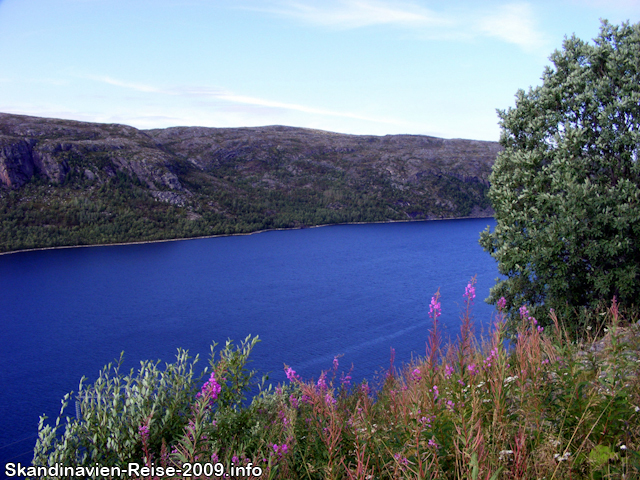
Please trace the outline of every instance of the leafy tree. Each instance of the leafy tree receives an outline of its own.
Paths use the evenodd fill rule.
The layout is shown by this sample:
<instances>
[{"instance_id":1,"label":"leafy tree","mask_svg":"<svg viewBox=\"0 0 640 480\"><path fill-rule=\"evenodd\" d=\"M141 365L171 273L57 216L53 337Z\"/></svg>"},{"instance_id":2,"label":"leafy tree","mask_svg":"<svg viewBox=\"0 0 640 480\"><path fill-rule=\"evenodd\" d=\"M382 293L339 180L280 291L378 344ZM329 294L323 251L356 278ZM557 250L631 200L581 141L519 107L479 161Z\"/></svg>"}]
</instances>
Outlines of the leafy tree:
<instances>
[{"instance_id":1,"label":"leafy tree","mask_svg":"<svg viewBox=\"0 0 640 480\"><path fill-rule=\"evenodd\" d=\"M488 302L495 303L504 296L511 315L523 304L561 309L590 308L602 301L610 302L613 296L626 305L637 304L640 293L640 168L638 161L640 146L640 24L614 26L604 21L599 35L591 45L573 36L565 39L562 50L557 50L549 57L554 66L545 68L542 86L516 92L516 107L498 112L502 129L500 142L504 148L493 166L489 196L496 213L497 227L482 232L480 243L499 263L499 272L508 277L493 287Z\"/></svg>"}]
</instances>

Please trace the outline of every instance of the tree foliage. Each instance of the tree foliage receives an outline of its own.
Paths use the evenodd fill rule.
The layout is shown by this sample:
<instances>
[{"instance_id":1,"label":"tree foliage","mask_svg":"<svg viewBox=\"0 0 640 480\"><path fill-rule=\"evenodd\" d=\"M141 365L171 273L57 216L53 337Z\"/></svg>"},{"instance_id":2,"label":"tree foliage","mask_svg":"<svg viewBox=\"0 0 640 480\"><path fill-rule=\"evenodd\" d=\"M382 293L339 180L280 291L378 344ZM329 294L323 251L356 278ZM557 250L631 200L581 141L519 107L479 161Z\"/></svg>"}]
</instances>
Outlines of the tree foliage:
<instances>
[{"instance_id":1,"label":"tree foliage","mask_svg":"<svg viewBox=\"0 0 640 480\"><path fill-rule=\"evenodd\" d=\"M591 45L573 36L565 39L562 49L554 52L550 58L554 66L545 68L542 86L517 91L515 108L498 111L502 131L500 141L504 148L493 166L489 196L495 210L497 223L494 231L487 230L482 233L480 243L499 263L500 273L507 276L492 289L489 301L495 304L503 295L512 314L521 304L557 308L592 307L615 296L621 303L637 305L640 292L640 173L638 162L640 146L640 24L615 26L604 21L599 35Z\"/></svg>"}]
</instances>

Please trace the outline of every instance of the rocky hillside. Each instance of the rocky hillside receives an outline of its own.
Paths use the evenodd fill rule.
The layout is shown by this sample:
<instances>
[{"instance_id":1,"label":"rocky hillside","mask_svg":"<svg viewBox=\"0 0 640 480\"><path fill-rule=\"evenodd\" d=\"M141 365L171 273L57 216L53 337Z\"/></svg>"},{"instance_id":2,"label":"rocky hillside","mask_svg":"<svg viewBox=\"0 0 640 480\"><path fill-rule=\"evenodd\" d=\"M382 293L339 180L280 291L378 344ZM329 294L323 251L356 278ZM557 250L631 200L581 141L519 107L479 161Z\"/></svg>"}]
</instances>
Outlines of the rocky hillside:
<instances>
[{"instance_id":1,"label":"rocky hillside","mask_svg":"<svg viewBox=\"0 0 640 480\"><path fill-rule=\"evenodd\" d=\"M492 214L486 195L491 167L500 147L497 143L410 135L365 136L347 135L293 127L219 128L180 127L142 131L129 126L0 114L0 251L62 245L105 243L245 232L268 228L284 228L329 223L483 216Z\"/></svg>"}]
</instances>

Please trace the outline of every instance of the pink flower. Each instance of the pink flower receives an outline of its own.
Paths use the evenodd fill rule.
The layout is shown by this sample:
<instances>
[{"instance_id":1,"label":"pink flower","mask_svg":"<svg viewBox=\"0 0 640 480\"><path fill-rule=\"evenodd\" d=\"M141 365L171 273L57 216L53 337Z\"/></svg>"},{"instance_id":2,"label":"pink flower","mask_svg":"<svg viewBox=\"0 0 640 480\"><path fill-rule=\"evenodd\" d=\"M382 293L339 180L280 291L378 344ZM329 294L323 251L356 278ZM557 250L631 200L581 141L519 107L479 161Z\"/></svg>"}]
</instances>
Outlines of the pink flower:
<instances>
[{"instance_id":1,"label":"pink flower","mask_svg":"<svg viewBox=\"0 0 640 480\"><path fill-rule=\"evenodd\" d=\"M497 348L493 348L490 353L488 357L483 361L485 369L491 367L492 363L493 360L498 357L498 352Z\"/></svg>"},{"instance_id":2,"label":"pink flower","mask_svg":"<svg viewBox=\"0 0 640 480\"><path fill-rule=\"evenodd\" d=\"M204 384L201 390L196 397L199 398L205 395L209 395L210 401L211 406L216 398L217 398L221 391L221 386L217 382L215 378L215 374L213 371L208 381Z\"/></svg>"},{"instance_id":3,"label":"pink flower","mask_svg":"<svg viewBox=\"0 0 640 480\"><path fill-rule=\"evenodd\" d=\"M498 301L497 303L497 307L500 312L506 308L506 301L505 297L501 297Z\"/></svg>"},{"instance_id":4,"label":"pink flower","mask_svg":"<svg viewBox=\"0 0 640 480\"><path fill-rule=\"evenodd\" d=\"M524 305L520 307L519 312L522 319L523 317L523 319L529 316L529 313L527 307Z\"/></svg>"},{"instance_id":5,"label":"pink flower","mask_svg":"<svg viewBox=\"0 0 640 480\"><path fill-rule=\"evenodd\" d=\"M293 408L297 409L299 405L298 399L292 394L291 394L289 398L290 403Z\"/></svg>"},{"instance_id":6,"label":"pink flower","mask_svg":"<svg viewBox=\"0 0 640 480\"><path fill-rule=\"evenodd\" d=\"M325 403L328 405L334 405L337 403L335 399L333 397L330 392L327 392L325 396Z\"/></svg>"},{"instance_id":7,"label":"pink flower","mask_svg":"<svg viewBox=\"0 0 640 480\"><path fill-rule=\"evenodd\" d=\"M290 382L294 382L299 381L300 378L292 368L287 366L285 369L285 373L287 377L287 378Z\"/></svg>"},{"instance_id":8,"label":"pink flower","mask_svg":"<svg viewBox=\"0 0 640 480\"><path fill-rule=\"evenodd\" d=\"M322 372L319 378L317 383L317 387L322 390L326 390L327 389L326 378L326 372Z\"/></svg>"},{"instance_id":9,"label":"pink flower","mask_svg":"<svg viewBox=\"0 0 640 480\"><path fill-rule=\"evenodd\" d=\"M363 383L361 386L361 390L364 395L369 395L371 392L371 390L367 383Z\"/></svg>"},{"instance_id":10,"label":"pink flower","mask_svg":"<svg viewBox=\"0 0 640 480\"><path fill-rule=\"evenodd\" d=\"M143 443L148 443L149 439L149 427L146 425L141 425L139 428L139 432L142 438Z\"/></svg>"},{"instance_id":11,"label":"pink flower","mask_svg":"<svg viewBox=\"0 0 640 480\"><path fill-rule=\"evenodd\" d=\"M409 462L407 458L403 456L399 453L395 453L397 454L394 454L394 458L400 465L405 467L408 466Z\"/></svg>"},{"instance_id":12,"label":"pink flower","mask_svg":"<svg viewBox=\"0 0 640 480\"><path fill-rule=\"evenodd\" d=\"M454 368L450 365L446 364L448 365L445 365L444 374L445 374L445 378L448 379L452 376L454 372Z\"/></svg>"},{"instance_id":13,"label":"pink flower","mask_svg":"<svg viewBox=\"0 0 640 480\"><path fill-rule=\"evenodd\" d=\"M474 300L476 295L475 292L475 288L472 283L470 283L465 287L465 292L463 296L465 298L470 302Z\"/></svg>"},{"instance_id":14,"label":"pink flower","mask_svg":"<svg viewBox=\"0 0 640 480\"><path fill-rule=\"evenodd\" d=\"M333 360L333 367L334 371L337 371L339 364L337 355Z\"/></svg>"},{"instance_id":15,"label":"pink flower","mask_svg":"<svg viewBox=\"0 0 640 480\"><path fill-rule=\"evenodd\" d=\"M421 372L419 368L415 368L412 373L412 378L413 376L414 381L418 382L422 379Z\"/></svg>"},{"instance_id":16,"label":"pink flower","mask_svg":"<svg viewBox=\"0 0 640 480\"><path fill-rule=\"evenodd\" d=\"M469 364L467 368L469 372L471 375L475 375L476 372L477 374L477 370L475 364Z\"/></svg>"},{"instance_id":17,"label":"pink flower","mask_svg":"<svg viewBox=\"0 0 640 480\"><path fill-rule=\"evenodd\" d=\"M285 444L281 444L283 445L279 446L276 444L272 444L272 447L274 451L274 453L281 457L283 454L287 454L288 452L288 446Z\"/></svg>"},{"instance_id":18,"label":"pink flower","mask_svg":"<svg viewBox=\"0 0 640 480\"><path fill-rule=\"evenodd\" d=\"M437 300L435 296L432 299L430 304L429 315L435 322L437 319L441 314L441 303Z\"/></svg>"},{"instance_id":19,"label":"pink flower","mask_svg":"<svg viewBox=\"0 0 640 480\"><path fill-rule=\"evenodd\" d=\"M284 411L280 410L278 414L278 415L284 426L286 426L290 423Z\"/></svg>"},{"instance_id":20,"label":"pink flower","mask_svg":"<svg viewBox=\"0 0 640 480\"><path fill-rule=\"evenodd\" d=\"M438 397L439 393L437 385L434 385L432 389L434 393L434 399L435 401Z\"/></svg>"}]
</instances>

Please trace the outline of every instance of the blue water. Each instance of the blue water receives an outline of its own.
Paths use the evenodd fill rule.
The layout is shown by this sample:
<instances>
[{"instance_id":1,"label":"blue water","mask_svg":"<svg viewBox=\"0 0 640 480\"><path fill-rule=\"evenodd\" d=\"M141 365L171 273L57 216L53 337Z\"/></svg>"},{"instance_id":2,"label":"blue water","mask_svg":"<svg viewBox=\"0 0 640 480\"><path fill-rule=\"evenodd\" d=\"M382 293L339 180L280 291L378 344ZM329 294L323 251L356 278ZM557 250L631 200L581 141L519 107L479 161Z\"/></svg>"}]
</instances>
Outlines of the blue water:
<instances>
[{"instance_id":1,"label":"blue water","mask_svg":"<svg viewBox=\"0 0 640 480\"><path fill-rule=\"evenodd\" d=\"M0 311L3 316L0 353L0 468L8 461L27 463L31 460L39 414L56 419L62 395L76 389L83 374L92 382L101 368L124 352L126 370L146 359L173 361L178 347L200 354L205 365L212 341L241 340L251 333L263 339L254 350L252 368L269 375L273 384L284 380L283 363L290 365L305 378L318 377L321 370L329 368L335 355L342 354L340 367L353 367L354 380L374 379L377 372L389 365L390 347L396 348L396 365L410 361L412 355L424 355L429 326L428 307L432 296L439 287L442 297L442 324L455 338L464 287L472 276L477 274L476 323L488 325L494 310L483 302L499 273L493 259L478 246L479 232L496 223L489 219L339 226L150 244L24 252L0 257Z\"/></svg>"}]
</instances>

